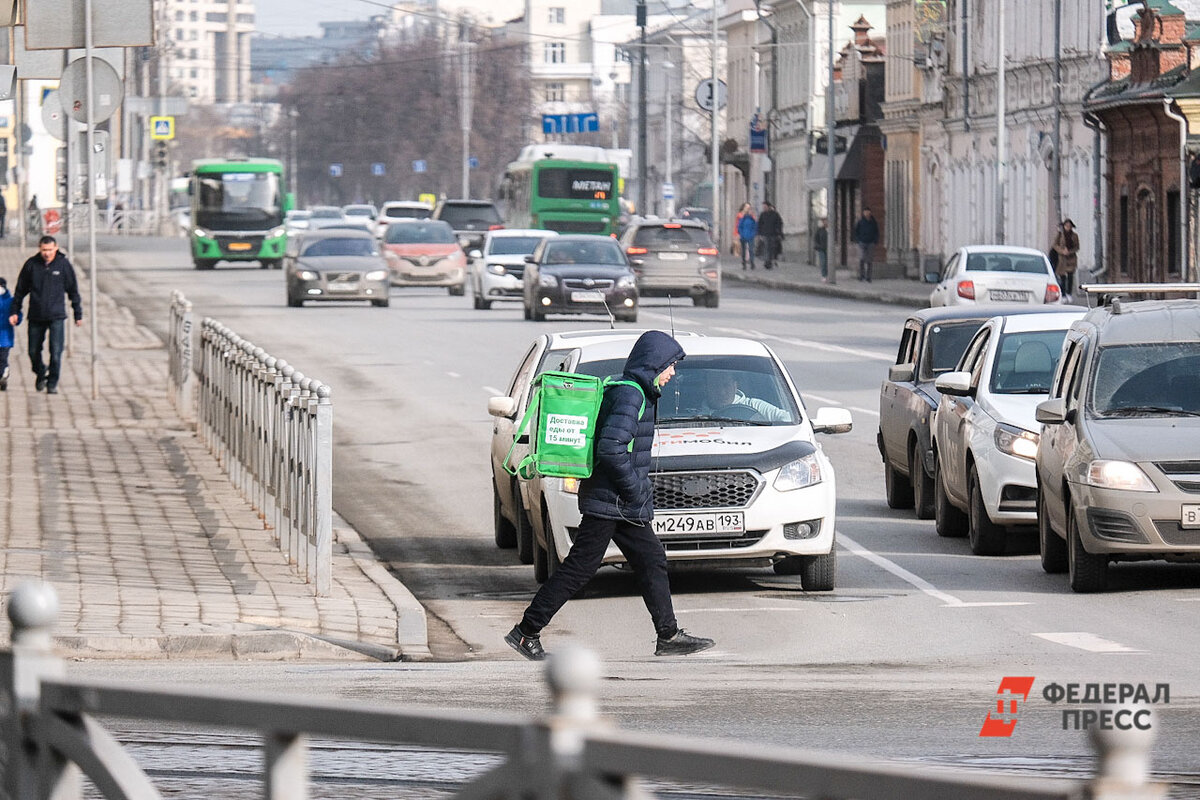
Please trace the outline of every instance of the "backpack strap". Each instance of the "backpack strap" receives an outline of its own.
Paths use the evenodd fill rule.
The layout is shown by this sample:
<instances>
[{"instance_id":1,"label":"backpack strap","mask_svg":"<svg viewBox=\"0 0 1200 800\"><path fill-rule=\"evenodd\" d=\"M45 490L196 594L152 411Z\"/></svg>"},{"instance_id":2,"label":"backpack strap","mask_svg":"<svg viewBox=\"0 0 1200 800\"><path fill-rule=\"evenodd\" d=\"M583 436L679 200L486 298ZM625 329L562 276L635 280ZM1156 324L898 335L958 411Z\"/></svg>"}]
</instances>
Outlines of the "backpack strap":
<instances>
[{"instance_id":1,"label":"backpack strap","mask_svg":"<svg viewBox=\"0 0 1200 800\"><path fill-rule=\"evenodd\" d=\"M642 398L642 401L638 416L639 421L646 408L646 398L645 393L640 384L632 380L613 380L610 378L606 378L603 385L606 390L609 386L624 385L628 385L637 389ZM631 439L626 451L632 453L634 443L635 439Z\"/></svg>"},{"instance_id":2,"label":"backpack strap","mask_svg":"<svg viewBox=\"0 0 1200 800\"><path fill-rule=\"evenodd\" d=\"M519 472L523 478L530 479L533 475L532 467L534 459L532 453L526 455L515 468L510 468L509 464L511 457L522 431L526 430L529 423L536 413L540 404L541 390L540 384L530 399L526 412L514 432L513 441L502 463L503 468L511 475L516 476Z\"/></svg>"}]
</instances>

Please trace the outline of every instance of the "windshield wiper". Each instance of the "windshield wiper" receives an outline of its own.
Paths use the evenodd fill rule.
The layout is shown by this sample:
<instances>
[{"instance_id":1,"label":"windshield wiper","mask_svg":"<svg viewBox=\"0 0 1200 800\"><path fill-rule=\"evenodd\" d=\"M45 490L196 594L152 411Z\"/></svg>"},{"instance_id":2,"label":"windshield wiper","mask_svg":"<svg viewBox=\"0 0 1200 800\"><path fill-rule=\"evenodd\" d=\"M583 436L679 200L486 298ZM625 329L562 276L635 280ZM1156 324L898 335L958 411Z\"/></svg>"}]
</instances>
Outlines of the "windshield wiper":
<instances>
[{"instance_id":1,"label":"windshield wiper","mask_svg":"<svg viewBox=\"0 0 1200 800\"><path fill-rule=\"evenodd\" d=\"M1188 410L1176 407L1170 407L1146 405L1118 407L1101 413L1105 417L1146 415L1153 414L1159 414L1189 416L1200 416L1200 412Z\"/></svg>"},{"instance_id":2,"label":"windshield wiper","mask_svg":"<svg viewBox=\"0 0 1200 800\"><path fill-rule=\"evenodd\" d=\"M772 422L765 420L753 420L742 418L719 417L708 415L699 415L687 417L673 417L659 421L660 425L683 423L687 424L700 423L706 423L711 425L738 424L756 426L772 426Z\"/></svg>"}]
</instances>

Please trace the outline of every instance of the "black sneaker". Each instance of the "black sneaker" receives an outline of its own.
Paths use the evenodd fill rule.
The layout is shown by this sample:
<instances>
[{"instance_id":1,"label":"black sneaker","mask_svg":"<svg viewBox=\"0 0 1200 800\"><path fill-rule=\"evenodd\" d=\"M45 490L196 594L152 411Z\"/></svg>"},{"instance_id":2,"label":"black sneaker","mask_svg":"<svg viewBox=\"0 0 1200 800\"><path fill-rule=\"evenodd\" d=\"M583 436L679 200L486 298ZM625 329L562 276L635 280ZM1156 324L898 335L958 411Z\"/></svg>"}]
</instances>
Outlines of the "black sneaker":
<instances>
[{"instance_id":1,"label":"black sneaker","mask_svg":"<svg viewBox=\"0 0 1200 800\"><path fill-rule=\"evenodd\" d=\"M672 637L665 639L659 636L655 653L656 656L686 655L702 651L714 646L714 640L701 637L692 636L680 628Z\"/></svg>"},{"instance_id":2,"label":"black sneaker","mask_svg":"<svg viewBox=\"0 0 1200 800\"><path fill-rule=\"evenodd\" d=\"M0 391L5 391L7 390L9 374L9 369L6 367L0 374Z\"/></svg>"},{"instance_id":3,"label":"black sneaker","mask_svg":"<svg viewBox=\"0 0 1200 800\"><path fill-rule=\"evenodd\" d=\"M47 383L47 379L43 377L39 377L36 381L35 387L38 392L45 390Z\"/></svg>"},{"instance_id":4,"label":"black sneaker","mask_svg":"<svg viewBox=\"0 0 1200 800\"><path fill-rule=\"evenodd\" d=\"M504 638L505 642L511 647L527 659L537 661L543 660L547 657L540 641L540 636L526 636L520 631L519 626L515 626Z\"/></svg>"},{"instance_id":5,"label":"black sneaker","mask_svg":"<svg viewBox=\"0 0 1200 800\"><path fill-rule=\"evenodd\" d=\"M56 385L47 385L46 390L47 394L57 394L58 390Z\"/></svg>"}]
</instances>

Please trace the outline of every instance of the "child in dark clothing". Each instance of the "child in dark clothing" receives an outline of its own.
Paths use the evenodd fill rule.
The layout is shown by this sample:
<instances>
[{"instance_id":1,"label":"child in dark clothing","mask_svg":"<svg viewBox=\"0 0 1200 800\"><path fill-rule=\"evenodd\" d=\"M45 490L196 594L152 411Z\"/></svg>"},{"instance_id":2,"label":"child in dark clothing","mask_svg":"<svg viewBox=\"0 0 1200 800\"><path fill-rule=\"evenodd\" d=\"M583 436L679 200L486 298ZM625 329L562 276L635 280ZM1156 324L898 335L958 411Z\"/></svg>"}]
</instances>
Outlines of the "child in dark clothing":
<instances>
[{"instance_id":1,"label":"child in dark clothing","mask_svg":"<svg viewBox=\"0 0 1200 800\"><path fill-rule=\"evenodd\" d=\"M0 391L6 391L9 374L8 360L10 351L14 343L14 327L9 320L12 296L8 290L6 280L0 276ZM18 325L20 321L20 315L18 311Z\"/></svg>"}]
</instances>

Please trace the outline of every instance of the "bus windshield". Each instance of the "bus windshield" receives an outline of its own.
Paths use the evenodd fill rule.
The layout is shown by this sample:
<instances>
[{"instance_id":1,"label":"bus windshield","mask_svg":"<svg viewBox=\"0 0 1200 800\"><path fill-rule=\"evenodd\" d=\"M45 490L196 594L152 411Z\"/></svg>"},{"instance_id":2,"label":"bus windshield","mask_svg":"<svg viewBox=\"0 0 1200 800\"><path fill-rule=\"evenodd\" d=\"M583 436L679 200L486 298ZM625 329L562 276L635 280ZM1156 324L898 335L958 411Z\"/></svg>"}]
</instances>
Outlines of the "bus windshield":
<instances>
[{"instance_id":1,"label":"bus windshield","mask_svg":"<svg viewBox=\"0 0 1200 800\"><path fill-rule=\"evenodd\" d=\"M265 172L229 172L225 173L202 173L196 175L196 226L219 230L251 230L267 228L281 224L283 217L279 174Z\"/></svg>"}]
</instances>

